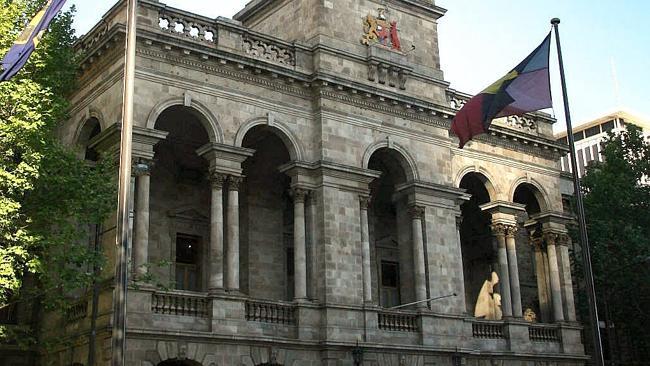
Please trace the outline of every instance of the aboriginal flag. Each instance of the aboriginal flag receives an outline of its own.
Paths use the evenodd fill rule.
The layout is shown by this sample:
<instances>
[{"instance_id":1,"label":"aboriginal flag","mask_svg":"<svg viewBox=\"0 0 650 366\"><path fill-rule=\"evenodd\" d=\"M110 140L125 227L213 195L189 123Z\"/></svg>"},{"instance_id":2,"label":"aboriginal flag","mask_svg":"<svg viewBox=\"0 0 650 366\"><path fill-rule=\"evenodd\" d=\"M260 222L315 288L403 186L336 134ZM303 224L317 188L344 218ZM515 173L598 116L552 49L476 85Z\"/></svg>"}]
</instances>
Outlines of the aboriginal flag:
<instances>
[{"instance_id":1,"label":"aboriginal flag","mask_svg":"<svg viewBox=\"0 0 650 366\"><path fill-rule=\"evenodd\" d=\"M451 130L460 140L459 148L463 147L473 136L487 132L493 119L513 115L519 115L529 112L551 107L552 105L550 89L549 68L549 60L551 33L547 36L544 40L535 50L510 72L477 95L471 98L457 113L452 122Z\"/></svg>"},{"instance_id":2,"label":"aboriginal flag","mask_svg":"<svg viewBox=\"0 0 650 366\"><path fill-rule=\"evenodd\" d=\"M65 3L65 0L48 0L44 7L38 12L23 31L3 58L2 63L2 72L0 76L0 81L6 81L13 77L26 63L29 57L36 47L52 20Z\"/></svg>"}]
</instances>

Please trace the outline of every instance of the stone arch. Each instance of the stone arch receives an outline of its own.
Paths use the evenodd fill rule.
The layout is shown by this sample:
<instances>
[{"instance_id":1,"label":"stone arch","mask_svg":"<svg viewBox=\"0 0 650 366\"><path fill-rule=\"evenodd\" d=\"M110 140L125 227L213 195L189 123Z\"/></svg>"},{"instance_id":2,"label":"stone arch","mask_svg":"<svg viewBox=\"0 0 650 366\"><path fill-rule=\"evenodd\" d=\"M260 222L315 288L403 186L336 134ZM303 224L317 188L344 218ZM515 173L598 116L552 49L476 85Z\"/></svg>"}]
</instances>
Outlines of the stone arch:
<instances>
[{"instance_id":1,"label":"stone arch","mask_svg":"<svg viewBox=\"0 0 650 366\"><path fill-rule=\"evenodd\" d=\"M145 366L217 366L217 361L214 354L201 352L202 345L195 343L188 343L172 341L158 341L156 347L146 351L142 365Z\"/></svg>"},{"instance_id":2,"label":"stone arch","mask_svg":"<svg viewBox=\"0 0 650 366\"><path fill-rule=\"evenodd\" d=\"M458 173L454 182L455 187L459 187L462 181L468 174L473 173L482 181L490 197L490 201L494 201L498 199L499 193L496 187L492 182L495 181L487 170L479 166L469 166L462 170Z\"/></svg>"},{"instance_id":3,"label":"stone arch","mask_svg":"<svg viewBox=\"0 0 650 366\"><path fill-rule=\"evenodd\" d=\"M365 150L362 161L362 166L364 169L368 169L369 162L373 154L380 149L385 148L398 152L395 155L398 159L406 175L408 181L416 181L420 179L420 177L415 160L408 151L407 149L387 138L386 140L378 141L371 145Z\"/></svg>"},{"instance_id":4,"label":"stone arch","mask_svg":"<svg viewBox=\"0 0 650 366\"><path fill-rule=\"evenodd\" d=\"M82 136L84 127L87 121L91 119L95 119L98 123L101 131L103 131L107 128L105 119L102 112L100 110L93 107L90 107L77 122L75 131L72 143L76 145Z\"/></svg>"},{"instance_id":5,"label":"stone arch","mask_svg":"<svg viewBox=\"0 0 650 366\"><path fill-rule=\"evenodd\" d=\"M200 102L192 99L188 106L185 99L181 97L176 97L158 103L150 112L146 123L146 127L153 130L159 117L164 111L173 106L181 106L185 107L196 116L208 134L210 142L217 143L223 143L224 139L223 131L217 119L211 111L204 105Z\"/></svg>"},{"instance_id":6,"label":"stone arch","mask_svg":"<svg viewBox=\"0 0 650 366\"><path fill-rule=\"evenodd\" d=\"M254 118L248 121L241 126L237 132L235 138L234 145L241 148L246 135L250 130L257 126L264 125L270 127L269 130L282 140L290 155L292 161L302 161L304 156L304 150L296 137L286 125L274 119L272 115L268 114L267 116Z\"/></svg>"},{"instance_id":7,"label":"stone arch","mask_svg":"<svg viewBox=\"0 0 650 366\"><path fill-rule=\"evenodd\" d=\"M509 196L509 200L514 203L515 199L515 194L518 188L522 185L526 185L531 191L535 197L539 205L542 212L549 210L549 203L548 194L541 184L534 179L527 177L522 177L516 180L515 180L510 189Z\"/></svg>"}]
</instances>

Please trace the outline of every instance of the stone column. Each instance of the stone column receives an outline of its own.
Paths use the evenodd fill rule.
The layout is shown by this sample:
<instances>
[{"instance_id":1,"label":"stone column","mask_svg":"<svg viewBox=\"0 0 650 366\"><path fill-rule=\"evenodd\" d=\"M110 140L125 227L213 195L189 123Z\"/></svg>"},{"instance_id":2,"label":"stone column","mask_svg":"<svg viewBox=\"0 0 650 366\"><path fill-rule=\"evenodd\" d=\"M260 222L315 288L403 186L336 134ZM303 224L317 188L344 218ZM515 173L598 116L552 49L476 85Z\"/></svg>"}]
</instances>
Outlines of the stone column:
<instances>
[{"instance_id":1,"label":"stone column","mask_svg":"<svg viewBox=\"0 0 650 366\"><path fill-rule=\"evenodd\" d=\"M300 188L293 188L294 212L294 225L293 229L294 239L294 299L298 301L303 301L307 299L307 286L306 245L305 206L305 201L308 191Z\"/></svg>"},{"instance_id":2,"label":"stone column","mask_svg":"<svg viewBox=\"0 0 650 366\"><path fill-rule=\"evenodd\" d=\"M210 233L208 268L208 290L213 293L223 289L224 285L223 277L224 279L223 262L224 258L223 231L223 192L222 187L227 178L225 174L216 172L212 172L210 177L212 190L211 195Z\"/></svg>"},{"instance_id":3,"label":"stone column","mask_svg":"<svg viewBox=\"0 0 650 366\"><path fill-rule=\"evenodd\" d=\"M505 236L506 232L506 225L502 224L502 223L492 224L492 231L497 240L497 255L499 267L499 282L501 291L500 296L501 294L502 310L503 316L511 317L513 315L512 310L512 300L510 286L510 280Z\"/></svg>"},{"instance_id":4,"label":"stone column","mask_svg":"<svg viewBox=\"0 0 650 366\"><path fill-rule=\"evenodd\" d=\"M561 234L558 241L559 255L560 258L559 263L561 271L561 275L562 293L564 301L564 311L566 321L576 321L575 307L575 303L573 291L569 253L569 245L570 239L568 235Z\"/></svg>"},{"instance_id":5,"label":"stone column","mask_svg":"<svg viewBox=\"0 0 650 366\"><path fill-rule=\"evenodd\" d=\"M553 317L556 322L564 321L562 294L557 254L556 251L556 244L559 234L550 232L544 235L546 241L548 258L550 283L551 285L551 292L553 311Z\"/></svg>"},{"instance_id":6,"label":"stone column","mask_svg":"<svg viewBox=\"0 0 650 366\"><path fill-rule=\"evenodd\" d=\"M456 216L456 234L458 249L457 256L458 254L460 272L459 270L460 282L463 286L463 290L458 292L459 299L462 306L462 313L473 314L473 309L471 310L467 309L467 298L465 285L464 270L464 265L462 252L461 229L462 222L463 218L462 216Z\"/></svg>"},{"instance_id":7,"label":"stone column","mask_svg":"<svg viewBox=\"0 0 650 366\"><path fill-rule=\"evenodd\" d=\"M372 303L372 288L370 254L369 232L368 215L369 197L365 196L360 196L360 208L361 242L362 263L363 283L363 299L366 304Z\"/></svg>"},{"instance_id":8,"label":"stone column","mask_svg":"<svg viewBox=\"0 0 650 366\"><path fill-rule=\"evenodd\" d=\"M227 219L227 263L227 290L237 292L240 287L239 278L239 265L240 261L239 254L239 188L244 178L237 176L230 176L228 180L228 196Z\"/></svg>"},{"instance_id":9,"label":"stone column","mask_svg":"<svg viewBox=\"0 0 650 366\"><path fill-rule=\"evenodd\" d=\"M149 219L150 179L150 174L151 162L140 161L134 165L133 172L136 177L136 201L135 224L135 241L133 249L133 254L134 272L137 278L141 278L147 274L148 249L149 231L150 217Z\"/></svg>"},{"instance_id":10,"label":"stone column","mask_svg":"<svg viewBox=\"0 0 650 366\"><path fill-rule=\"evenodd\" d=\"M425 308L428 304L423 300L426 300L426 286L425 269L424 246L422 230L422 221L425 211L424 207L418 206L413 206L409 208L409 212L412 222L412 239L413 250L415 293L416 297L415 301L422 301L415 306L418 308Z\"/></svg>"},{"instance_id":11,"label":"stone column","mask_svg":"<svg viewBox=\"0 0 650 366\"><path fill-rule=\"evenodd\" d=\"M531 244L534 248L535 266L538 291L539 307L541 317L539 320L543 322L549 322L551 318L550 299L548 288L547 266L544 254L544 250L545 250L542 238L535 238L531 236L529 240Z\"/></svg>"},{"instance_id":12,"label":"stone column","mask_svg":"<svg viewBox=\"0 0 650 366\"><path fill-rule=\"evenodd\" d=\"M517 227L513 225L506 226L506 245L509 269L510 283L513 316L519 318L523 317L523 313L521 301L521 295L518 271L518 263L516 249L516 241L515 236L517 232Z\"/></svg>"}]
</instances>

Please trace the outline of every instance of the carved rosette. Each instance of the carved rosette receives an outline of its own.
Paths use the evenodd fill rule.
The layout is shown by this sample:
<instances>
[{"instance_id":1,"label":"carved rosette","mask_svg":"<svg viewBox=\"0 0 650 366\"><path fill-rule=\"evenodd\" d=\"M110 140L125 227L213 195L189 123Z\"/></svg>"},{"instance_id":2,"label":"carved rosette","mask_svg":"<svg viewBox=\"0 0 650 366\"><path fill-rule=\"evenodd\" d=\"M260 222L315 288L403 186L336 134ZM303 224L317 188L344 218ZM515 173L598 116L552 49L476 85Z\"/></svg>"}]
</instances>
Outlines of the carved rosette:
<instances>
[{"instance_id":1,"label":"carved rosette","mask_svg":"<svg viewBox=\"0 0 650 366\"><path fill-rule=\"evenodd\" d=\"M221 189L229 177L225 174L217 172L211 172L210 175L209 179L213 188L217 189Z\"/></svg>"},{"instance_id":2,"label":"carved rosette","mask_svg":"<svg viewBox=\"0 0 650 366\"><path fill-rule=\"evenodd\" d=\"M361 210L368 210L370 203L370 197L361 195L360 197L359 195L360 206Z\"/></svg>"},{"instance_id":3,"label":"carved rosette","mask_svg":"<svg viewBox=\"0 0 650 366\"><path fill-rule=\"evenodd\" d=\"M425 209L423 206L419 206L415 205L410 207L409 206L408 213L412 220L419 219L419 220L423 219L425 213Z\"/></svg>"},{"instance_id":4,"label":"carved rosette","mask_svg":"<svg viewBox=\"0 0 650 366\"><path fill-rule=\"evenodd\" d=\"M295 188L292 190L292 194L294 201L294 203L303 203L305 202L309 192L307 189L301 188Z\"/></svg>"},{"instance_id":5,"label":"carved rosette","mask_svg":"<svg viewBox=\"0 0 650 366\"><path fill-rule=\"evenodd\" d=\"M243 177L239 176L229 176L228 181L229 190L232 191L239 191L240 187L240 186L243 182Z\"/></svg>"}]
</instances>

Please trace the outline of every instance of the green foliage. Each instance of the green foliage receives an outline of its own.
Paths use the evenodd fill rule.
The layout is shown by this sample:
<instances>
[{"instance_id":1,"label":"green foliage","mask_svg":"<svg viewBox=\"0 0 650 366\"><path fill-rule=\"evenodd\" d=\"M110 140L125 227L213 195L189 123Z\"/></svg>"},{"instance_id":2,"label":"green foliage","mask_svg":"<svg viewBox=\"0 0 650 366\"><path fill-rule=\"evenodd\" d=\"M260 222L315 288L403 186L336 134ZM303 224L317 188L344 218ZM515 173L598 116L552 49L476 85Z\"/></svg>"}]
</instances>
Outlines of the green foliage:
<instances>
[{"instance_id":1,"label":"green foliage","mask_svg":"<svg viewBox=\"0 0 650 366\"><path fill-rule=\"evenodd\" d=\"M66 98L75 87L76 57L72 46L76 40L71 27L74 9L56 17L26 66L10 81L0 84L0 308L22 301L21 305L38 301L42 307L65 307L65 295L89 285L93 279L93 267L101 265L102 259L93 246L88 246L89 227L102 222L112 209L115 188L113 163L107 159L92 166L76 157L74 153L59 143L56 137L57 126L67 118L66 112L68 105ZM13 1L5 0L0 3L0 55L4 55L26 22L45 1ZM26 280L30 280L30 286L23 286Z\"/></svg>"},{"instance_id":2,"label":"green foliage","mask_svg":"<svg viewBox=\"0 0 650 366\"><path fill-rule=\"evenodd\" d=\"M616 328L619 338L619 342L630 343L631 349L636 349L636 355L630 357L650 361L650 334L646 331L650 325L650 315L647 311L650 307L650 235L650 186L643 183L650 174L650 144L644 140L639 129L629 124L626 131L616 134L610 134L604 142L603 154L605 162L592 164L582 180L582 188L585 195L584 202L592 255L592 261L601 320L609 320Z\"/></svg>"}]
</instances>

